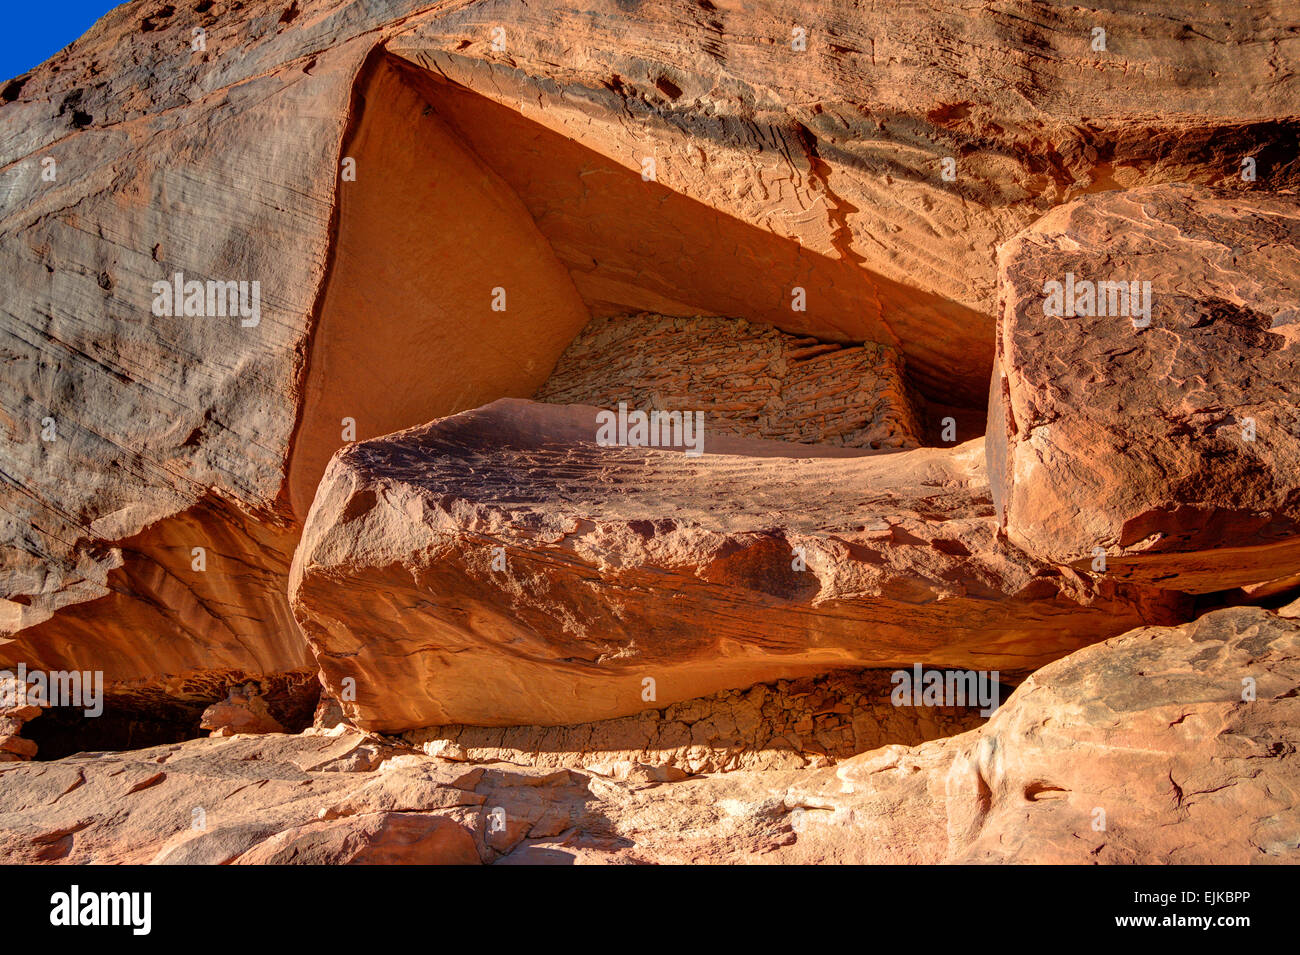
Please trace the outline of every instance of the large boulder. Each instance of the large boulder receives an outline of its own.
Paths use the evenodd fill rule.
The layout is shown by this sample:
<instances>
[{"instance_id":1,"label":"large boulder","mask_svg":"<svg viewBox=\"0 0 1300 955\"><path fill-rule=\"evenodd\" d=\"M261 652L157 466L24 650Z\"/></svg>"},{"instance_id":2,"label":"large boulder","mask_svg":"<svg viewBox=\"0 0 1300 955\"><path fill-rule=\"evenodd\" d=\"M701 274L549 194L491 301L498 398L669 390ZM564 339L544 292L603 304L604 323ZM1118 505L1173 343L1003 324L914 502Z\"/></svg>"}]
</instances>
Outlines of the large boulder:
<instances>
[{"instance_id":1,"label":"large boulder","mask_svg":"<svg viewBox=\"0 0 1300 955\"><path fill-rule=\"evenodd\" d=\"M1178 185L1165 185L1094 196L1054 211L1000 248L1001 304L998 356L990 399L989 471L1000 520L1010 540L1039 558L1191 592L1219 591L1300 572L1300 202L1293 196L1243 196Z\"/></svg>"},{"instance_id":2,"label":"large boulder","mask_svg":"<svg viewBox=\"0 0 1300 955\"><path fill-rule=\"evenodd\" d=\"M705 417L701 457L681 448L600 445L597 409L502 399L484 408L346 448L333 459L317 494L291 574L291 598L297 620L314 650L328 691L358 725L385 732L435 724L559 724L605 719L730 688L844 667L935 666L1023 671L1141 623L1180 620L1189 609L1176 593L1089 579L1030 559L997 539L980 444L882 454L712 435Z\"/></svg>"},{"instance_id":3,"label":"large boulder","mask_svg":"<svg viewBox=\"0 0 1300 955\"><path fill-rule=\"evenodd\" d=\"M948 808L948 860L981 862L1233 864L1300 861L1300 764L1294 727L1300 715L1300 624L1260 608L1216 611L1178 629L1144 628L1069 656L1035 673L969 745L953 745L956 756L943 782Z\"/></svg>"},{"instance_id":4,"label":"large boulder","mask_svg":"<svg viewBox=\"0 0 1300 955\"><path fill-rule=\"evenodd\" d=\"M1300 676L1300 622L1255 607L1215 611L1181 628L1143 628L1076 652L1034 673L986 724L976 731L914 747L891 746L842 762L833 770L835 785L806 772L782 793L780 803L798 838L775 854L779 861L817 862L1220 865L1300 862L1300 764L1294 727L1300 708L1294 689ZM722 855L710 839L671 838L672 858L684 860ZM755 786L750 805L761 806Z\"/></svg>"}]
</instances>

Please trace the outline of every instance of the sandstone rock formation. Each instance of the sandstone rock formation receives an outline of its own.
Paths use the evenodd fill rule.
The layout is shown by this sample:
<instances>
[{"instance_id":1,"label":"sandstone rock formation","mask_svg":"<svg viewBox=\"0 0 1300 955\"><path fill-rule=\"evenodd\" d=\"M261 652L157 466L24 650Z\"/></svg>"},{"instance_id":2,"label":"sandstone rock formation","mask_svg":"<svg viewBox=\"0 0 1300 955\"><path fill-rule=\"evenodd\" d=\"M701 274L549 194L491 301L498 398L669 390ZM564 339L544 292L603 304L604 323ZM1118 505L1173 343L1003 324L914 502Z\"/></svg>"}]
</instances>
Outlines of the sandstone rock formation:
<instances>
[{"instance_id":1,"label":"sandstone rock formation","mask_svg":"<svg viewBox=\"0 0 1300 955\"><path fill-rule=\"evenodd\" d=\"M123 541L110 558L118 567L109 577L110 591L97 599L64 607L54 616L20 631L0 649L0 669L25 663L29 669L103 671L111 710L149 713L165 701L204 705L224 698L230 688L251 678L286 689L299 705L311 709L315 666L290 614L283 591L296 532L262 523L227 504L205 504ZM42 569L42 587L52 579L53 570Z\"/></svg>"},{"instance_id":2,"label":"sandstone rock formation","mask_svg":"<svg viewBox=\"0 0 1300 955\"><path fill-rule=\"evenodd\" d=\"M598 316L640 311L741 316L820 337L897 344L929 397L983 397L991 351L997 280L987 251L1055 206L1089 192L1169 181L1240 181L1243 157L1253 156L1268 188L1294 186L1300 171L1293 146L1300 81L1268 51L1293 42L1281 7L1175 1L1155 17L1147 10L1020 2L977 14L963 7L878 7L868 16L848 2L688 0L636 4L599 0L572 11L502 1L415 19L386 48L449 81L439 107L523 199ZM793 286L814 290L806 313L790 313ZM621 171L643 172L645 158L655 159L655 183ZM566 170L576 160L587 174L578 184ZM953 182L943 179L946 157L954 160Z\"/></svg>"},{"instance_id":3,"label":"sandstone rock formation","mask_svg":"<svg viewBox=\"0 0 1300 955\"><path fill-rule=\"evenodd\" d=\"M1111 583L1032 561L995 538L980 441L952 449L880 454L715 436L705 430L704 456L693 458L681 449L597 446L596 409L502 400L478 410L342 450L324 476L293 567L291 597L300 625L315 651L326 686L358 726L387 732L435 724L559 724L605 719L733 688L845 666L1031 669L1079 646L1144 622L1175 622L1189 609L1177 593Z\"/></svg>"},{"instance_id":4,"label":"sandstone rock formation","mask_svg":"<svg viewBox=\"0 0 1300 955\"><path fill-rule=\"evenodd\" d=\"M1297 73L1281 67L1294 40L1279 4L1174 1L1161 16L1017 1L995 11L883 9L863 18L853 3L596 0L578 12L550 4L319 0L163 5L137 0L110 11L83 39L0 90L0 323L7 372L1 381L0 624L22 642L12 653L36 667L69 655L104 669L114 696L200 687L199 702L214 702L243 679L296 678L309 669L280 587L318 476L336 447L510 396L531 396L588 317L636 313L738 316L832 342L874 341L900 350L933 418L957 417L963 439L977 436L994 340L995 273L989 250L1054 206L1090 192L1177 180L1231 184L1242 190L1296 185ZM154 282L260 282L258 316L154 314ZM206 578L193 569L195 547L210 555ZM1255 183L1240 181L1243 158L1259 167Z\"/></svg>"},{"instance_id":5,"label":"sandstone rock formation","mask_svg":"<svg viewBox=\"0 0 1300 955\"><path fill-rule=\"evenodd\" d=\"M741 320L672 317L644 314L594 320L568 347L535 398L557 404L592 405L601 408L704 412L710 432L766 439L882 450L919 447L923 431L899 356L893 349L872 343L844 346L788 335Z\"/></svg>"},{"instance_id":6,"label":"sandstone rock formation","mask_svg":"<svg viewBox=\"0 0 1300 955\"><path fill-rule=\"evenodd\" d=\"M374 743L359 733L251 736L194 741L125 754L89 754L49 764L13 763L0 766L0 848L14 861L202 863L368 863L925 862L1172 862L1192 864L1300 861L1295 685L1300 681L1300 623L1256 608L1217 611L1179 629L1144 628L1079 651L1044 668L1024 683L986 726L916 747L890 746L819 769L732 772L667 781L646 774L619 779L578 770L465 764L392 748L378 765L354 757Z\"/></svg>"},{"instance_id":7,"label":"sandstone rock formation","mask_svg":"<svg viewBox=\"0 0 1300 955\"><path fill-rule=\"evenodd\" d=\"M1177 630L1142 629L1060 660L1030 677L1017 700L980 731L979 743L958 753L945 780L945 794L966 806L961 816L948 812L948 854L954 861L1125 862L1217 863L1300 862L1300 813L1297 809L1296 660L1300 627L1259 609L1215 612ZM1046 803L1038 813L1025 803Z\"/></svg>"},{"instance_id":8,"label":"sandstone rock formation","mask_svg":"<svg viewBox=\"0 0 1300 955\"><path fill-rule=\"evenodd\" d=\"M1215 193L1186 186L1159 186L1097 196L1056 210L1000 248L1002 311L987 444L994 499L1009 538L1039 558L1087 568L1097 547L1105 554L1105 573L1198 593L1257 583L1294 571L1300 560L1300 206L1294 195L1270 197Z\"/></svg>"},{"instance_id":9,"label":"sandstone rock formation","mask_svg":"<svg viewBox=\"0 0 1300 955\"><path fill-rule=\"evenodd\" d=\"M1286 1L1168 0L1160 8L1013 0L994 6L861 6L854 0L594 0L570 10L551 0L237 0L178 5L132 0L43 66L0 86L0 668L103 673L104 716L65 706L0 708L0 859L19 862L217 864L784 862L1300 862L1295 686L1300 683L1300 377L1300 39ZM894 706L891 669L918 666L995 672L1016 694L989 720L969 706ZM597 409L703 412L701 442L610 442ZM1106 310L1073 307L1082 282L1137 282L1106 288Z\"/></svg>"},{"instance_id":10,"label":"sandstone rock formation","mask_svg":"<svg viewBox=\"0 0 1300 955\"><path fill-rule=\"evenodd\" d=\"M403 734L403 738L432 755L464 762L500 762L552 768L578 767L600 775L625 777L632 774L665 770L680 775L738 770L771 770L817 767L889 744L913 745L971 730L986 720L976 700L961 706L895 706L890 697L897 683L886 670L835 671L827 675L753 686L602 722L563 726L433 726ZM1009 697L1012 687L999 689L998 700Z\"/></svg>"},{"instance_id":11,"label":"sandstone rock formation","mask_svg":"<svg viewBox=\"0 0 1300 955\"><path fill-rule=\"evenodd\" d=\"M26 723L41 715L43 707L27 698L27 689L12 673L0 678L0 762L28 760L35 756L39 748L32 740L23 737L22 730Z\"/></svg>"}]
</instances>

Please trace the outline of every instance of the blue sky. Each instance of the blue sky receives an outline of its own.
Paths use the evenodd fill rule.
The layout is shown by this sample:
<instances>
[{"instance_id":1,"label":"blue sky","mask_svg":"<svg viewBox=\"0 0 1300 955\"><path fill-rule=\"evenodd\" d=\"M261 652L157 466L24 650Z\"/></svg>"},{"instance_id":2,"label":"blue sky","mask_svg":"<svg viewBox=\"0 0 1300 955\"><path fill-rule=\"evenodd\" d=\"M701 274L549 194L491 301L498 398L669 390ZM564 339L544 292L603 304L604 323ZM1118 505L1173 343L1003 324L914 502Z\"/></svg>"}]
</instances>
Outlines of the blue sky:
<instances>
[{"instance_id":1,"label":"blue sky","mask_svg":"<svg viewBox=\"0 0 1300 955\"><path fill-rule=\"evenodd\" d=\"M119 0L9 0L3 3L3 27L0 31L0 83L24 73L45 60L84 34L95 21L118 4Z\"/></svg>"}]
</instances>

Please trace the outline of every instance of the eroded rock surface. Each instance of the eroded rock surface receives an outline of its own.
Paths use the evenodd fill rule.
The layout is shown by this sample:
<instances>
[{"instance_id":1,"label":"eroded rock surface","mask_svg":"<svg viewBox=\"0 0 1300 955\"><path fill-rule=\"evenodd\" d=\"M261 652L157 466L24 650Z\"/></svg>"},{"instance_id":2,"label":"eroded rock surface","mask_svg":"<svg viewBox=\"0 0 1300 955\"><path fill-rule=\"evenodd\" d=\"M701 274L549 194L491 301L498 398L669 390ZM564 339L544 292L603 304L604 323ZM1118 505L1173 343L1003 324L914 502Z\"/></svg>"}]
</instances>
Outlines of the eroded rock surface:
<instances>
[{"instance_id":1,"label":"eroded rock surface","mask_svg":"<svg viewBox=\"0 0 1300 955\"><path fill-rule=\"evenodd\" d=\"M433 755L470 762L504 761L520 765L583 768L600 775L617 776L664 770L678 774L819 767L889 744L913 744L966 732L986 720L975 699L963 706L894 706L890 696L896 684L888 670L846 671L730 691L614 720L570 726L430 727L404 734L404 738ZM999 688L999 701L1010 694L1011 686Z\"/></svg>"},{"instance_id":2,"label":"eroded rock surface","mask_svg":"<svg viewBox=\"0 0 1300 955\"><path fill-rule=\"evenodd\" d=\"M223 699L231 688L252 678L282 688L308 708L312 705L314 663L299 634L283 590L298 531L278 521L263 522L226 503L206 503L118 543L107 583L110 592L91 601L71 604L33 626L22 626L40 600L22 606L21 629L0 647L0 668L13 669L22 662L30 670L102 671L108 710L115 712L150 712L166 701L203 705ZM56 572L43 568L30 584L38 588L51 581Z\"/></svg>"},{"instance_id":3,"label":"eroded rock surface","mask_svg":"<svg viewBox=\"0 0 1300 955\"><path fill-rule=\"evenodd\" d=\"M1176 1L1160 12L1018 2L994 10L881 5L866 16L851 2L676 0L629 5L618 0L598 0L564 12L545 4L479 3L412 21L387 49L449 80L438 104L477 151L523 198L597 316L641 311L741 316L822 338L898 345L928 397L957 403L984 398L998 285L988 251L1056 205L1088 192L1168 181L1237 182L1242 189L1296 185L1297 73L1277 67L1297 43L1279 7ZM1257 156L1263 186L1241 183L1242 159ZM791 290L798 285L811 293L805 314L791 311ZM654 181L644 182L645 159L654 159ZM797 50L795 27L806 32L806 50ZM1097 29L1105 30L1105 50L1094 50Z\"/></svg>"},{"instance_id":4,"label":"eroded rock surface","mask_svg":"<svg viewBox=\"0 0 1300 955\"><path fill-rule=\"evenodd\" d=\"M1297 753L1300 622L1253 607L1219 611L1179 628L1144 628L1079 651L1038 671L981 729L914 747L890 746L820 769L744 771L674 780L648 771L619 778L578 770L466 763L393 748L352 731L198 740L126 754L88 754L44 764L0 764L0 847L12 861L206 863L516 863L793 862L1259 863L1300 861L1300 758Z\"/></svg>"},{"instance_id":5,"label":"eroded rock surface","mask_svg":"<svg viewBox=\"0 0 1300 955\"><path fill-rule=\"evenodd\" d=\"M1009 539L1041 558L1089 568L1095 547L1105 552L1107 574L1193 592L1215 591L1269 580L1300 569L1300 203L1292 196L1243 196L1170 185L1090 197L1051 213L1000 249L1003 301L988 443L994 497ZM1086 283L1115 283L1090 302ZM1071 290L1076 308L1059 313Z\"/></svg>"},{"instance_id":6,"label":"eroded rock surface","mask_svg":"<svg viewBox=\"0 0 1300 955\"><path fill-rule=\"evenodd\" d=\"M886 454L731 438L707 433L701 458L680 450L596 445L596 409L502 400L487 407L346 449L335 458L320 488L294 565L291 594L297 618L316 653L327 688L358 726L387 731L453 723L496 726L588 722L766 681L844 667L935 666L1024 671L1139 622L1178 620L1188 610L1179 596L1151 588L1119 586L1034 562L996 539L980 444ZM347 678L354 682L354 700L342 693Z\"/></svg>"},{"instance_id":7,"label":"eroded rock surface","mask_svg":"<svg viewBox=\"0 0 1300 955\"><path fill-rule=\"evenodd\" d=\"M103 670L114 692L171 695L173 686L203 687L198 703L216 702L239 681L296 678L308 663L287 622L284 576L320 471L349 434L370 438L512 395L531 396L588 317L636 313L738 316L834 342L874 341L902 352L932 418L953 413L965 438L978 436L993 344L995 276L988 250L1055 205L1090 191L1170 181L1235 183L1242 191L1295 185L1297 72L1279 68L1296 42L1280 5L1177 0L1161 15L1015 2L977 18L964 8L882 9L865 18L853 3L598 0L575 11L547 3L312 0L231 3L159 5L139 0L112 9L80 40L28 74L5 83L0 98L0 426L0 636L18 638L9 658L45 668L71 657ZM193 282L260 282L259 316L154 314L154 283L179 275ZM195 547L221 558L195 578ZM1258 161L1257 183L1240 181L1243 156Z\"/></svg>"},{"instance_id":8,"label":"eroded rock surface","mask_svg":"<svg viewBox=\"0 0 1300 955\"><path fill-rule=\"evenodd\" d=\"M1300 701L1294 693L1300 673L1300 625L1261 609L1243 608L1214 612L1178 629L1146 628L1080 651L1036 672L983 730L974 745L960 748L945 781L945 793L966 811L948 816L948 858L965 861L1239 863L1300 862L1300 735L1296 730Z\"/></svg>"},{"instance_id":9,"label":"eroded rock surface","mask_svg":"<svg viewBox=\"0 0 1300 955\"><path fill-rule=\"evenodd\" d=\"M845 346L786 335L773 328L738 320L675 317L645 314L593 320L567 349L535 398L546 402L616 408L622 403L630 409L705 412L711 431L745 437L874 449L900 449L920 446L924 432L897 351L874 343Z\"/></svg>"},{"instance_id":10,"label":"eroded rock surface","mask_svg":"<svg viewBox=\"0 0 1300 955\"><path fill-rule=\"evenodd\" d=\"M1222 611L1177 631L1140 630L1099 648L1077 649L1130 627L1185 620L1196 608L1179 590L1279 603L1297 586L1295 375L1298 57L1288 5L1171 0L1158 15L1014 0L995 9L882 7L786 0L595 0L576 10L541 1L269 0L160 6L141 0L115 8L78 42L0 93L0 666L104 671L107 715L0 713L0 845L13 861L239 862L848 861L1275 861L1295 858L1294 628L1261 610ZM729 316L885 356L884 393L917 393L856 430L838 379L787 423L747 393L734 412L766 420L758 433L883 447L909 445L951 414L963 440L981 435L996 323L1002 323L986 475L982 442L884 456L711 436L707 455L594 445L591 409L495 402L534 395L586 323L648 312L706 323ZM845 667L913 664L1016 671L1050 664L979 732L828 762L916 727L908 716L847 727L815 704L733 732L708 694ZM1139 335L1086 319L1029 324L1041 272L1149 266L1156 311ZM259 288L253 314L160 311L154 283L175 278ZM552 764L545 725L610 719L638 731L602 751L564 734L583 766ZM29 764L25 758L171 737L206 720L223 738ZM452 722L490 724L428 739L430 753L347 729L341 719L388 731ZM318 664L327 690L313 734L286 736L315 706ZM793 731L800 769L767 745ZM227 696L255 679L267 706Z\"/></svg>"},{"instance_id":11,"label":"eroded rock surface","mask_svg":"<svg viewBox=\"0 0 1300 955\"><path fill-rule=\"evenodd\" d=\"M28 699L27 686L17 680L13 674L0 675L0 762L28 760L35 756L39 745L22 735L25 724L42 714L43 706Z\"/></svg>"}]
</instances>

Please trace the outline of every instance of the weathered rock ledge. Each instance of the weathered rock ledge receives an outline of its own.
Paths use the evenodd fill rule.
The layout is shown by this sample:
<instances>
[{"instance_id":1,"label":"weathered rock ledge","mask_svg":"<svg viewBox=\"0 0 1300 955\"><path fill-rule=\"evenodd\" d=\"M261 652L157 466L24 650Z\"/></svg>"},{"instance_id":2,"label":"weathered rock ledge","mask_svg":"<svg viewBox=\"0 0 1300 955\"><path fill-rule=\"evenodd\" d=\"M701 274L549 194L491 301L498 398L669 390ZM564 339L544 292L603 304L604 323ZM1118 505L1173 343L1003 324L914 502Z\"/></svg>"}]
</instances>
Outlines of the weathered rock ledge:
<instances>
[{"instance_id":1,"label":"weathered rock ledge","mask_svg":"<svg viewBox=\"0 0 1300 955\"><path fill-rule=\"evenodd\" d=\"M481 409L342 450L322 480L291 573L294 614L316 654L326 687L357 725L382 732L453 723L495 726L589 722L753 684L849 666L1029 670L1088 643L1144 623L1181 621L1191 609L1182 596L1154 588L1119 584L1034 561L997 539L979 441L954 449L875 454L711 435L706 428L703 456L667 448L599 446L595 409L504 399Z\"/></svg>"},{"instance_id":2,"label":"weathered rock ledge","mask_svg":"<svg viewBox=\"0 0 1300 955\"><path fill-rule=\"evenodd\" d=\"M207 739L128 753L85 754L51 763L0 763L0 850L11 861L205 863L505 863L798 862L1271 863L1300 861L1300 738L1300 621L1255 608L1217 611L1178 629L1144 628L1083 649L1044 668L1023 683L986 726L916 747L889 746L822 769L746 771L668 781L651 767L616 778L582 770L523 767L503 762L475 765L408 752L349 730Z\"/></svg>"}]
</instances>

